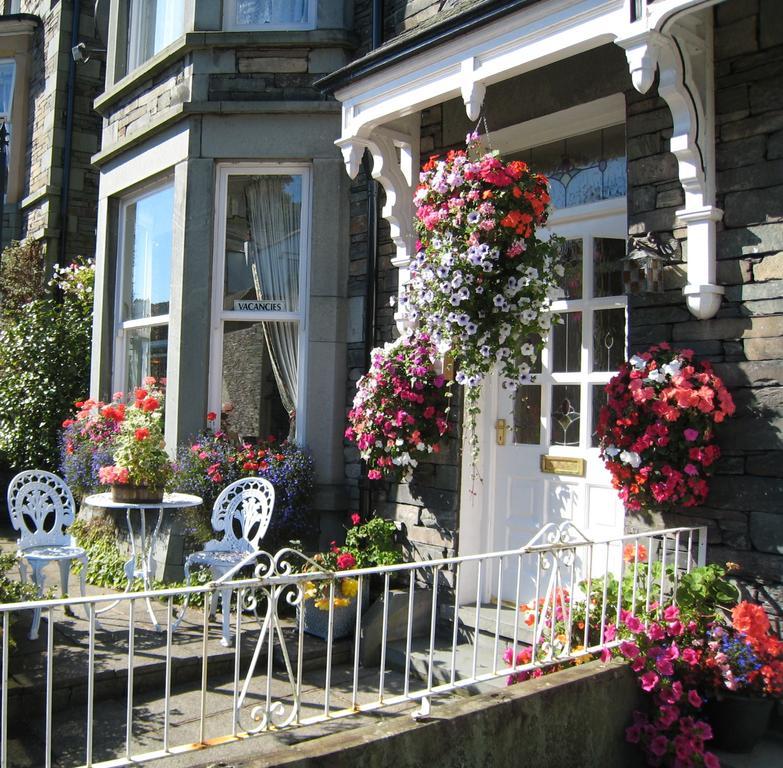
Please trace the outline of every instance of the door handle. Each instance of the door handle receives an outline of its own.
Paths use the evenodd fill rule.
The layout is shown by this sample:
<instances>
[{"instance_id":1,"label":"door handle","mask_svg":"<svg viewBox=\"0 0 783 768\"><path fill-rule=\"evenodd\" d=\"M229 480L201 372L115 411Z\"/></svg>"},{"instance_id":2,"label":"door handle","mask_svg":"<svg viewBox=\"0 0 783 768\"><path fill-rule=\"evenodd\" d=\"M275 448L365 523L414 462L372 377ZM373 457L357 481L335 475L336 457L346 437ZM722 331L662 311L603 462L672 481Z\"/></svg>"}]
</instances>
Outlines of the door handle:
<instances>
[{"instance_id":1,"label":"door handle","mask_svg":"<svg viewBox=\"0 0 783 768\"><path fill-rule=\"evenodd\" d=\"M506 443L506 430L507 428L505 419L497 419L495 423L496 439L496 444L499 446L504 446Z\"/></svg>"}]
</instances>

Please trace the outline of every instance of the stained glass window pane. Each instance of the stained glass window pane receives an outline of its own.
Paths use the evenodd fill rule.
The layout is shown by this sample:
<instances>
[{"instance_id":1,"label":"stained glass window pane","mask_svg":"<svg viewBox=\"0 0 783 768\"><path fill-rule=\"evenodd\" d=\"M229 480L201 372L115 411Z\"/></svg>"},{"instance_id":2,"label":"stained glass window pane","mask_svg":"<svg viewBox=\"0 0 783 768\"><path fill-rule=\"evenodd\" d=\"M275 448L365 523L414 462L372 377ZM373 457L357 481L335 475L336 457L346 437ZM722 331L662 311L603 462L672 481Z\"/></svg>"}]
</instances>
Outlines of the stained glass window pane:
<instances>
[{"instance_id":1,"label":"stained glass window pane","mask_svg":"<svg viewBox=\"0 0 783 768\"><path fill-rule=\"evenodd\" d=\"M537 385L524 385L517 388L514 397L514 425L513 438L515 444L540 444L541 410L541 387Z\"/></svg>"},{"instance_id":2,"label":"stained glass window pane","mask_svg":"<svg viewBox=\"0 0 783 768\"><path fill-rule=\"evenodd\" d=\"M625 309L610 309L598 310L594 313L593 354L593 371L615 371L625 359Z\"/></svg>"},{"instance_id":3,"label":"stained glass window pane","mask_svg":"<svg viewBox=\"0 0 783 768\"><path fill-rule=\"evenodd\" d=\"M581 370L582 322L582 312L569 312L559 315L562 322L552 325L551 340L553 359L552 371L557 372L575 372Z\"/></svg>"},{"instance_id":4,"label":"stained glass window pane","mask_svg":"<svg viewBox=\"0 0 783 768\"><path fill-rule=\"evenodd\" d=\"M578 446L580 439L580 385L574 384L566 385L552 385L551 433L551 445L570 446Z\"/></svg>"},{"instance_id":5,"label":"stained glass window pane","mask_svg":"<svg viewBox=\"0 0 783 768\"><path fill-rule=\"evenodd\" d=\"M619 125L539 146L518 155L520 159L530 163L531 167L549 178L553 208L564 208L624 196L627 189L624 126Z\"/></svg>"}]
</instances>

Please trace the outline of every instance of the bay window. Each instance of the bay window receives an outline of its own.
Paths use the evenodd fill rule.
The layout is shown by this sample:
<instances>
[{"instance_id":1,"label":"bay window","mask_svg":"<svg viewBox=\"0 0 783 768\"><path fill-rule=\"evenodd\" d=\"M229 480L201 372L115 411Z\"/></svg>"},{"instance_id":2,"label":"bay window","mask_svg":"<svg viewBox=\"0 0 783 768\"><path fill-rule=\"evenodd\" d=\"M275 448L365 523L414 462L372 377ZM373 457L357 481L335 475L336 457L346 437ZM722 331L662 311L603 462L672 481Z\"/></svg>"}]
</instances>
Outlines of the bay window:
<instances>
[{"instance_id":1,"label":"bay window","mask_svg":"<svg viewBox=\"0 0 783 768\"><path fill-rule=\"evenodd\" d=\"M118 267L117 340L115 352L115 387L127 391L142 385L146 377L165 378L167 365L174 189L171 183L125 199L120 206Z\"/></svg>"},{"instance_id":2,"label":"bay window","mask_svg":"<svg viewBox=\"0 0 783 768\"><path fill-rule=\"evenodd\" d=\"M218 181L219 195L213 309L210 397L211 410L221 414L221 426L233 437L251 442L271 435L278 439L303 439L302 404L306 292L304 286L306 272L309 214L309 169L303 166L221 166Z\"/></svg>"}]
</instances>

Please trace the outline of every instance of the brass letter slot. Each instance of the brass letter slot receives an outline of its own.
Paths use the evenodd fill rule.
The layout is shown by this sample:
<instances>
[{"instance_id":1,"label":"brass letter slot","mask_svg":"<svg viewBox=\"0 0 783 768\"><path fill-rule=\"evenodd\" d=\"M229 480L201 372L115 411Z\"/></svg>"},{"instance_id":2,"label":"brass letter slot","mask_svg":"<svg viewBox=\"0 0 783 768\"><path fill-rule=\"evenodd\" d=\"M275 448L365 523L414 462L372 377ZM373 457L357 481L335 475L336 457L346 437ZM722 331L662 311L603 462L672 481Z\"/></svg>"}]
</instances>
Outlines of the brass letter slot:
<instances>
[{"instance_id":1,"label":"brass letter slot","mask_svg":"<svg viewBox=\"0 0 783 768\"><path fill-rule=\"evenodd\" d=\"M543 473L584 477L585 475L586 462L583 458L545 455L541 455L540 462L540 468Z\"/></svg>"}]
</instances>

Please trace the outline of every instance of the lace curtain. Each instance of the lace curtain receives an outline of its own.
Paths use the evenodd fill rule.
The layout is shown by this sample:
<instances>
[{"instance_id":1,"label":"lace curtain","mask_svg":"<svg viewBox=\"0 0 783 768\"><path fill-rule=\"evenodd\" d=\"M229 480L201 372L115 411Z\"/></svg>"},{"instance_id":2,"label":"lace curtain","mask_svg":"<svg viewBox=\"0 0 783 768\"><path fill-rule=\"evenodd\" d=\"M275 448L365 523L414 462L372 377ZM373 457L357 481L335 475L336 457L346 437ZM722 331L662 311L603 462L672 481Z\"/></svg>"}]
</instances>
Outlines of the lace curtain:
<instances>
[{"instance_id":1,"label":"lace curtain","mask_svg":"<svg viewBox=\"0 0 783 768\"><path fill-rule=\"evenodd\" d=\"M236 0L236 16L235 23L240 25L300 23L307 20L308 0Z\"/></svg>"},{"instance_id":2,"label":"lace curtain","mask_svg":"<svg viewBox=\"0 0 783 768\"><path fill-rule=\"evenodd\" d=\"M285 188L290 181L288 176L267 176L258 178L248 185L245 192L251 238L249 249L257 281L258 299L282 301L287 309L294 310L299 306L299 260L300 204L295 202ZM294 322L280 322L268 321L262 323L266 343L279 393L290 420L289 438L293 439L295 432L295 415L298 392L297 384L298 368L298 324Z\"/></svg>"}]
</instances>

